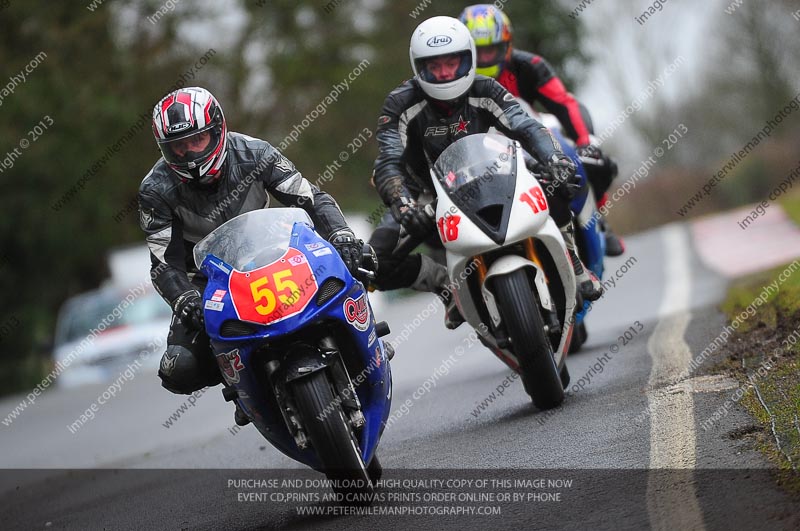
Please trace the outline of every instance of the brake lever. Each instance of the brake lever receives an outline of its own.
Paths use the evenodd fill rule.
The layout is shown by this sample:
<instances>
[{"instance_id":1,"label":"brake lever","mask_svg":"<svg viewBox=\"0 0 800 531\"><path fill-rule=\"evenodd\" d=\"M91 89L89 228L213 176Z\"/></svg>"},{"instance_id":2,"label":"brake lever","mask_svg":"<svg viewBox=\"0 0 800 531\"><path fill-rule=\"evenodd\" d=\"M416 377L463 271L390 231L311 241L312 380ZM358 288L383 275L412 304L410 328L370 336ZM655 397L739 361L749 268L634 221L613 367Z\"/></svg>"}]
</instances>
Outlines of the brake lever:
<instances>
[{"instance_id":1,"label":"brake lever","mask_svg":"<svg viewBox=\"0 0 800 531\"><path fill-rule=\"evenodd\" d=\"M374 281L376 279L376 275L373 271L360 267L359 267L357 271L367 279L370 281Z\"/></svg>"},{"instance_id":2,"label":"brake lever","mask_svg":"<svg viewBox=\"0 0 800 531\"><path fill-rule=\"evenodd\" d=\"M602 158L586 157L581 156L579 159L583 165L601 166L605 166L605 162Z\"/></svg>"},{"instance_id":3,"label":"brake lever","mask_svg":"<svg viewBox=\"0 0 800 531\"><path fill-rule=\"evenodd\" d=\"M548 184L553 182L553 176L550 168L542 164L538 164L535 168L528 168L528 169L537 181L543 184Z\"/></svg>"}]
</instances>

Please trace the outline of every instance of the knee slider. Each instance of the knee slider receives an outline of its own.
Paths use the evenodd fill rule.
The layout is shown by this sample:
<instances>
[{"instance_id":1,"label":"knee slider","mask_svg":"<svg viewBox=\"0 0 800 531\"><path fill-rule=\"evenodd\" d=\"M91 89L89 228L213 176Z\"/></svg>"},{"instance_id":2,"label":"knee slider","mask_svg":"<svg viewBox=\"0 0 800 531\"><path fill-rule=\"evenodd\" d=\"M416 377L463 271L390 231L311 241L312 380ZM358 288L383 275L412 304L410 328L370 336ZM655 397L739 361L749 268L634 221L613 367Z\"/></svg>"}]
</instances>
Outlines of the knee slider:
<instances>
[{"instance_id":1,"label":"knee slider","mask_svg":"<svg viewBox=\"0 0 800 531\"><path fill-rule=\"evenodd\" d=\"M213 360L201 360L189 349L180 345L169 345L162 357L158 373L162 381L162 386L175 394L190 394L204 387L218 384L221 380L219 370L212 364Z\"/></svg>"},{"instance_id":2,"label":"knee slider","mask_svg":"<svg viewBox=\"0 0 800 531\"><path fill-rule=\"evenodd\" d=\"M378 227L373 233L372 237L370 238L369 243L372 247L378 257L379 262L390 257L397 243L399 232L389 228Z\"/></svg>"}]
</instances>

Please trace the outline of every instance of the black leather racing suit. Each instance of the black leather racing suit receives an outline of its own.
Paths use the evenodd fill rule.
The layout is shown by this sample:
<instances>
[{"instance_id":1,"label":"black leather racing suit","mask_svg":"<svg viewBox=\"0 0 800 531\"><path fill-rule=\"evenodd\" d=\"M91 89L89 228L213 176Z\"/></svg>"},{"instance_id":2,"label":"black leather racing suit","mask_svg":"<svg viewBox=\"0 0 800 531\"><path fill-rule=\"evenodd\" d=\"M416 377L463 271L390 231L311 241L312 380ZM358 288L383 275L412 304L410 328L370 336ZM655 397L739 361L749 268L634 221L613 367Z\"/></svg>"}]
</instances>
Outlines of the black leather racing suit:
<instances>
[{"instance_id":1,"label":"black leather racing suit","mask_svg":"<svg viewBox=\"0 0 800 531\"><path fill-rule=\"evenodd\" d=\"M278 150L265 141L229 131L226 161L220 179L210 186L183 183L162 158L154 166L141 183L138 196L141 229L146 233L152 261L151 277L157 290L172 308L178 296L192 289L203 291L207 279L195 268L192 253L193 246L217 227L240 214L265 207L269 204L268 192L285 205L303 208L310 215L318 232L326 238L333 232L347 227L344 217L333 198L306 180ZM165 387L174 392L188 394L205 386L219 383L219 374L205 331L189 331L174 315L159 373Z\"/></svg>"},{"instance_id":2,"label":"black leather racing suit","mask_svg":"<svg viewBox=\"0 0 800 531\"><path fill-rule=\"evenodd\" d=\"M407 81L389 94L385 101L378 124L377 137L379 145L379 153L374 166L374 182L379 194L388 207L395 198L403 196L417 198L421 193L433 191L429 168L448 145L466 135L487 132L492 127L509 137L519 141L523 148L542 162L548 161L561 149L547 129L523 110L515 98L493 79L478 75L467 93L456 101L445 103L428 99L414 79ZM408 287L425 291L435 291L442 277L441 269L425 256L392 253L398 241L400 226L387 211L369 241L378 256L378 277L374 283L380 289L387 290ZM571 220L567 201L558 196L548 197L552 217L560 226ZM431 236L435 237L435 229L431 224Z\"/></svg>"}]
</instances>

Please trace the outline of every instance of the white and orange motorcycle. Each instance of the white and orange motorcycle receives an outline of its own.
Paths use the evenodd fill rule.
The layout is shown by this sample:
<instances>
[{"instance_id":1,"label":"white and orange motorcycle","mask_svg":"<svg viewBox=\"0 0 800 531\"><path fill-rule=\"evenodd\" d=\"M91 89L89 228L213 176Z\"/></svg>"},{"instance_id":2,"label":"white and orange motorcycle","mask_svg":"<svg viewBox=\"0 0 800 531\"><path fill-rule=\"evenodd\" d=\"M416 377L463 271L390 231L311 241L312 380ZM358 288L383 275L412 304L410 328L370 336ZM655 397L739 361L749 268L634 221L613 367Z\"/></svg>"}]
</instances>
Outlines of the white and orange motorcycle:
<instances>
[{"instance_id":1,"label":"white and orange motorcycle","mask_svg":"<svg viewBox=\"0 0 800 531\"><path fill-rule=\"evenodd\" d=\"M569 377L566 361L575 320L572 316L576 309L576 281L563 239L556 224L551 217L543 189L536 177L525 165L521 145L509 138L494 134L476 134L467 136L453 143L441 154L431 171L437 199L435 215L439 235L445 249L446 264L458 307L468 323L478 332L482 342L501 360L520 375L526 391L539 409L554 408L562 402Z\"/></svg>"}]
</instances>

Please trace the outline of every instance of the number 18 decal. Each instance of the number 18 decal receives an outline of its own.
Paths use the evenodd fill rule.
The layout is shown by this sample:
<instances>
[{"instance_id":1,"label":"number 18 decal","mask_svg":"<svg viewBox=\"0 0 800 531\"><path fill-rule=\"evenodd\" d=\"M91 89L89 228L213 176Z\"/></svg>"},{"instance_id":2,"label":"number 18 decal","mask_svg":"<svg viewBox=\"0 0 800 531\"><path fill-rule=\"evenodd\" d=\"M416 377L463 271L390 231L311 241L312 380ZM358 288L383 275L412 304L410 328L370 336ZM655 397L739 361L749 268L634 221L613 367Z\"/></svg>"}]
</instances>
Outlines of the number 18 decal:
<instances>
[{"instance_id":1,"label":"number 18 decal","mask_svg":"<svg viewBox=\"0 0 800 531\"><path fill-rule=\"evenodd\" d=\"M458 225L461 219L461 216L455 215L449 215L439 218L438 223L437 222L440 235L443 242L450 242L455 241L458 237Z\"/></svg>"},{"instance_id":2,"label":"number 18 decal","mask_svg":"<svg viewBox=\"0 0 800 531\"><path fill-rule=\"evenodd\" d=\"M542 190L540 186L534 186L527 192L522 193L519 199L530 206L534 213L547 210L548 206Z\"/></svg>"}]
</instances>

